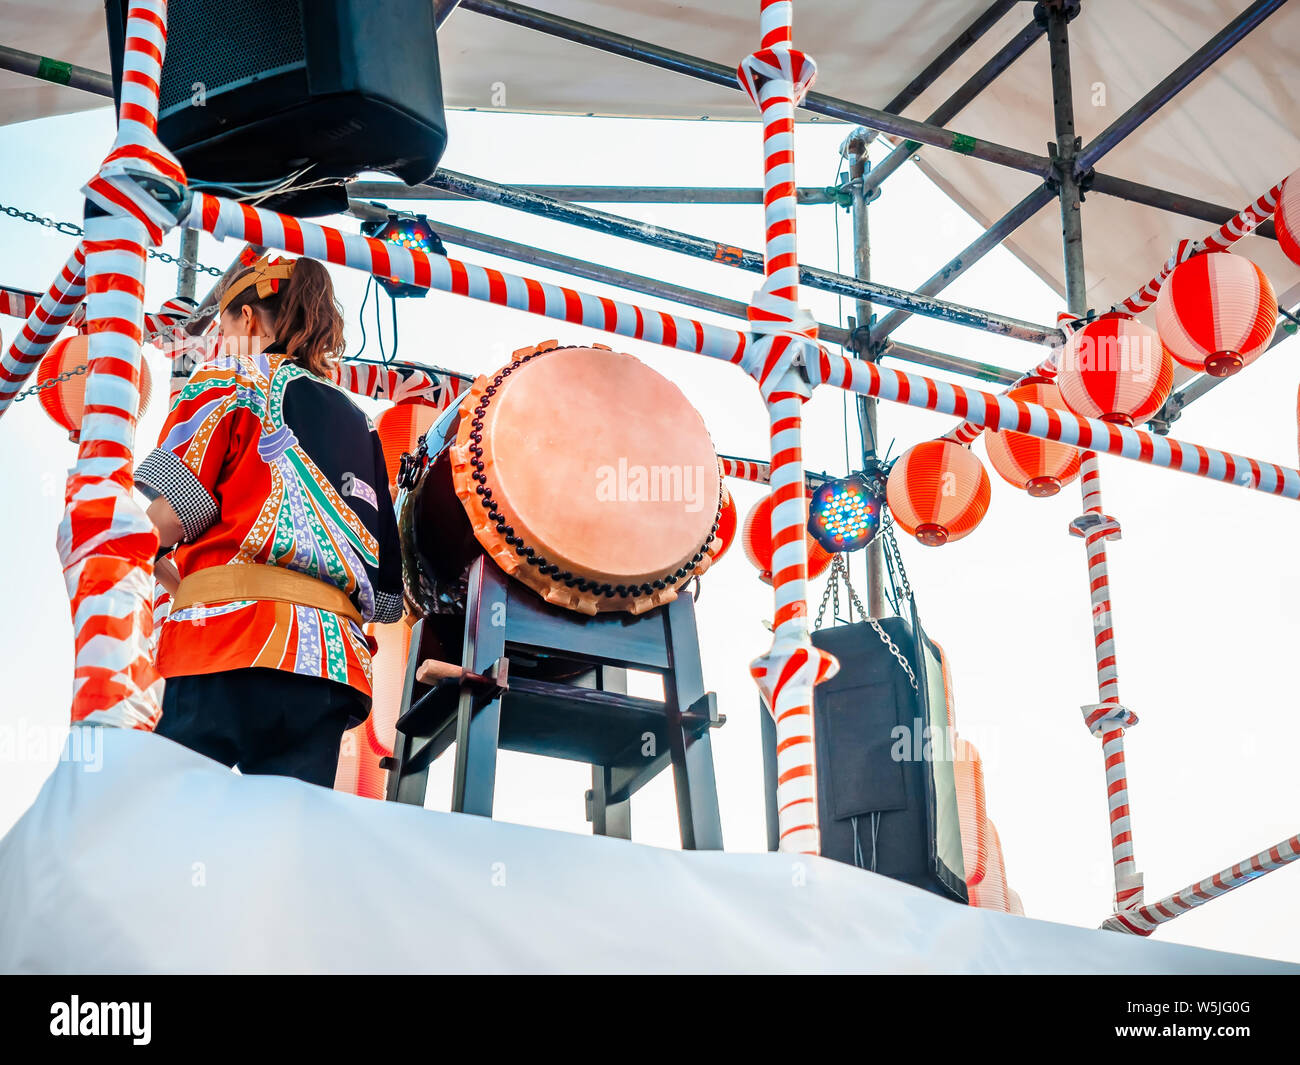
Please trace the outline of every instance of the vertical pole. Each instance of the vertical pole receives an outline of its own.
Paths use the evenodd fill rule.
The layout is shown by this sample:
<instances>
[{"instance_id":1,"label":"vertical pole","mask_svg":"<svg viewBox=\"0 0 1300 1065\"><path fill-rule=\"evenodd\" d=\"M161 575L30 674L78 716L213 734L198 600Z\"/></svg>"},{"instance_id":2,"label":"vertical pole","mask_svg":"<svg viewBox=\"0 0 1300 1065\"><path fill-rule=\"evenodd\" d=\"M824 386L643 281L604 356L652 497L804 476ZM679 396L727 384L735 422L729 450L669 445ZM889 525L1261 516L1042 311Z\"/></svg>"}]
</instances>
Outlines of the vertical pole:
<instances>
[{"instance_id":1,"label":"vertical pole","mask_svg":"<svg viewBox=\"0 0 1300 1065\"><path fill-rule=\"evenodd\" d=\"M864 192L864 180L870 169L869 148L872 137L865 128L859 127L848 137L847 150L851 193L854 247L854 277L866 281L870 281L870 242L868 200ZM882 540L879 536L868 545L864 555L867 580L867 612L870 617L877 618L884 616L883 573L884 567ZM857 401L864 465L876 459L878 451L878 402L875 398L858 395ZM854 351L859 358L874 359L869 340L873 315L873 304L864 298L856 300L855 313Z\"/></svg>"},{"instance_id":2,"label":"vertical pole","mask_svg":"<svg viewBox=\"0 0 1300 1065\"><path fill-rule=\"evenodd\" d=\"M181 232L180 256L181 262L178 277L177 295L192 300L196 298L197 276L200 230L185 227Z\"/></svg>"},{"instance_id":3,"label":"vertical pole","mask_svg":"<svg viewBox=\"0 0 1300 1065\"><path fill-rule=\"evenodd\" d=\"M1123 741L1124 725L1136 724L1136 716L1120 704L1109 591L1106 541L1120 537L1119 523L1102 512L1098 454L1087 450L1082 452L1081 486L1084 512L1071 526L1071 531L1084 538L1091 598L1099 703L1083 708L1086 725L1101 738L1106 776L1115 890L1114 905L1117 912L1142 903L1142 881L1133 853ZM1056 139L1052 153L1056 161L1068 311L1077 316L1086 315L1087 300L1080 193L1075 176L1075 160L1082 143L1075 132L1067 23L1079 12L1079 0L1046 0L1038 8L1047 21Z\"/></svg>"},{"instance_id":4,"label":"vertical pole","mask_svg":"<svg viewBox=\"0 0 1300 1065\"><path fill-rule=\"evenodd\" d=\"M1049 148L1057 164L1056 176L1062 228L1067 306L1071 313L1081 316L1085 315L1087 302L1082 233L1080 191L1075 175L1075 158L1082 145L1075 131L1068 32L1068 23L1079 11L1079 0L1047 0L1042 6L1046 9L1056 140Z\"/></svg>"},{"instance_id":5,"label":"vertical pole","mask_svg":"<svg viewBox=\"0 0 1300 1065\"><path fill-rule=\"evenodd\" d=\"M820 849L812 704L813 686L833 673L838 664L810 642L807 599L807 504L802 453L802 405L812 393L803 369L818 359L817 326L811 315L799 305L794 137L796 107L815 78L815 64L792 46L793 0L760 0L760 46L740 64L738 79L761 112L764 161L765 280L750 302L749 319L754 338L743 366L756 379L768 408L770 424L774 611L772 648L750 666L775 723L777 736L777 796L781 850L815 855Z\"/></svg>"}]
</instances>

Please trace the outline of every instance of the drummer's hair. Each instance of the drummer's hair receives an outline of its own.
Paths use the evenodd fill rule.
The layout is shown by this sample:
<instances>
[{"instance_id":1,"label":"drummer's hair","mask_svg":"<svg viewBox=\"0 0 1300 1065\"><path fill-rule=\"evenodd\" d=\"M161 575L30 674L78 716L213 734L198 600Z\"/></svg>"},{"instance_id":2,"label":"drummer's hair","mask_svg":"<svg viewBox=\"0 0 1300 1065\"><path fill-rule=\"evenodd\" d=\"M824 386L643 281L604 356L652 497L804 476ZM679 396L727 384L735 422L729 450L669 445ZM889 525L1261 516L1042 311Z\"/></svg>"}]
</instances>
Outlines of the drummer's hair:
<instances>
[{"instance_id":1,"label":"drummer's hair","mask_svg":"<svg viewBox=\"0 0 1300 1065\"><path fill-rule=\"evenodd\" d=\"M258 285L251 285L232 300L225 313L237 314L244 306L252 306L271 327L277 344L283 346L289 357L317 376L330 379L336 361L344 351L344 326L341 309L336 299L330 275L323 263L303 256L295 261L292 275L264 299L258 297ZM232 287L250 271L245 270L231 279L227 287Z\"/></svg>"}]
</instances>

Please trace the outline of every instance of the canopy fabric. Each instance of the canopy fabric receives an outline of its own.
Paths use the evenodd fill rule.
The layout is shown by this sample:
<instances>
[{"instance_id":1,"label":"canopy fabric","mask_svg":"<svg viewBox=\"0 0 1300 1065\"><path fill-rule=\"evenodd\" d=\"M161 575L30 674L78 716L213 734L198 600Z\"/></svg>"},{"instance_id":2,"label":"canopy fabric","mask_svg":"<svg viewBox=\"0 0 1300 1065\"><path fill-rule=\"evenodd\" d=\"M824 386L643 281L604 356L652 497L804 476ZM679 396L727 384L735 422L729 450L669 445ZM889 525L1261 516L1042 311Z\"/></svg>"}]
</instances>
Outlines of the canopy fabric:
<instances>
[{"instance_id":1,"label":"canopy fabric","mask_svg":"<svg viewBox=\"0 0 1300 1065\"><path fill-rule=\"evenodd\" d=\"M1084 972L1097 974L1299 972L1298 966L970 908L896 881L826 859L778 853L683 852L369 800L277 776L241 776L154 733L76 725L62 759L27 813L0 842L0 973L415 973L748 973L841 972L916 973Z\"/></svg>"},{"instance_id":2,"label":"canopy fabric","mask_svg":"<svg viewBox=\"0 0 1300 1065\"><path fill-rule=\"evenodd\" d=\"M1283 6L1097 164L1103 172L1239 209L1300 165L1300 135L1290 122L1300 102L1300 4ZM454 11L440 33L445 96L449 107L564 114L753 120L755 111L744 94L463 11ZM1087 0L1070 28L1077 131L1085 144L1248 6L1246 0ZM818 91L882 108L988 6L988 0L930 0L920 5L879 0L807 0L796 8L795 41L819 63ZM731 66L755 48L758 0L713 0L706 4L605 0L533 0L548 12ZM1212 225L1094 193L1083 207L1089 303L1102 309L1130 294L1156 272L1178 239L1204 236ZM947 126L958 131L1044 155L1054 129L1046 42L1043 38ZM102 70L109 69L102 0L0 0L0 43ZM1039 183L1037 177L925 147L918 165L979 222L989 225ZM101 105L96 97L0 71L0 124ZM922 119L1030 21L1033 5L1021 2L904 113ZM1006 246L1058 292L1064 291L1059 213L1050 205L1016 231ZM1249 236L1238 249L1263 267L1285 305L1300 299L1300 270L1267 238ZM877 210L890 209L887 182ZM747 169L736 184L759 184Z\"/></svg>"}]
</instances>

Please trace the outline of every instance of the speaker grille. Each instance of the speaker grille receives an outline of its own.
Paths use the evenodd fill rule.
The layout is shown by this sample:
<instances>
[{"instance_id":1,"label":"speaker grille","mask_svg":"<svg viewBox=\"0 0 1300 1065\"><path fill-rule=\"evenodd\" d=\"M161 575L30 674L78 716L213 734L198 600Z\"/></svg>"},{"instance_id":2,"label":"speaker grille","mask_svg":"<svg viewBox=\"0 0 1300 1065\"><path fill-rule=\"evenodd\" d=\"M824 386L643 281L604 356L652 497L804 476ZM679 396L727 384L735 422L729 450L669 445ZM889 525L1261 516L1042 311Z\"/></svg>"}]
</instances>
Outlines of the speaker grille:
<instances>
[{"instance_id":1,"label":"speaker grille","mask_svg":"<svg viewBox=\"0 0 1300 1065\"><path fill-rule=\"evenodd\" d=\"M171 0L168 6L168 42L160 89L160 118L191 105L197 81L207 97L302 66L306 59L300 0Z\"/></svg>"}]
</instances>

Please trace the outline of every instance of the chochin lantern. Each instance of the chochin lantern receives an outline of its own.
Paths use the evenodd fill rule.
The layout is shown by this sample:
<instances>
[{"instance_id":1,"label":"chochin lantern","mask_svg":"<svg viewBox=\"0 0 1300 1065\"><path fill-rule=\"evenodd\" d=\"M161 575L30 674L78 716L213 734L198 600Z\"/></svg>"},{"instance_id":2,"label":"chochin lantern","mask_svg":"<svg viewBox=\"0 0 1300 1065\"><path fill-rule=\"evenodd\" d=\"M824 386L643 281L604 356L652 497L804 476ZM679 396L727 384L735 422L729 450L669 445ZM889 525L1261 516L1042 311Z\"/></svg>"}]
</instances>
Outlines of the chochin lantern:
<instances>
[{"instance_id":1,"label":"chochin lantern","mask_svg":"<svg viewBox=\"0 0 1300 1065\"><path fill-rule=\"evenodd\" d=\"M1272 338L1277 322L1277 301L1273 288L1264 273L1251 261L1229 252L1198 253L1174 268L1161 289L1155 305L1156 325L1160 338L1175 360L1188 367L1218 377L1231 376L1260 356Z\"/></svg>"},{"instance_id":2,"label":"chochin lantern","mask_svg":"<svg viewBox=\"0 0 1300 1065\"><path fill-rule=\"evenodd\" d=\"M1287 178L1282 185L1274 215L1274 221L1278 244L1286 256L1295 263L1300 264L1300 177L1300 170Z\"/></svg>"},{"instance_id":3,"label":"chochin lantern","mask_svg":"<svg viewBox=\"0 0 1300 1065\"><path fill-rule=\"evenodd\" d=\"M1133 425L1146 421L1163 406L1173 386L1173 363L1158 334L1124 312L1109 312L1072 332L1061 353L1056 384L1066 407L1081 417L1096 418L1124 425Z\"/></svg>"},{"instance_id":4,"label":"chochin lantern","mask_svg":"<svg viewBox=\"0 0 1300 1065\"><path fill-rule=\"evenodd\" d=\"M893 517L905 531L927 546L938 546L963 538L976 528L987 511L991 494L991 485L982 463L969 449L952 441L940 439L918 444L906 451L895 463L888 478L886 498Z\"/></svg>"},{"instance_id":5,"label":"chochin lantern","mask_svg":"<svg viewBox=\"0 0 1300 1065\"><path fill-rule=\"evenodd\" d=\"M399 403L380 413L375 420L375 427L380 439L383 450L388 477L390 493L394 492L402 454L416 452L420 438L432 426L440 412L432 406L415 403Z\"/></svg>"},{"instance_id":6,"label":"chochin lantern","mask_svg":"<svg viewBox=\"0 0 1300 1065\"><path fill-rule=\"evenodd\" d=\"M773 581L773 551L771 537L772 496L768 494L748 514L744 523L743 536L744 549L749 560L759 571L760 579L769 584ZM804 520L801 524L807 543L808 569L807 575L809 579L816 578L826 571L832 560L832 556L806 532L807 504L805 499L804 510Z\"/></svg>"},{"instance_id":7,"label":"chochin lantern","mask_svg":"<svg viewBox=\"0 0 1300 1065\"><path fill-rule=\"evenodd\" d=\"M738 509L733 498L724 483L722 490L722 504L719 515L717 529L708 549L708 553L714 562L723 556L734 541L739 526Z\"/></svg>"},{"instance_id":8,"label":"chochin lantern","mask_svg":"<svg viewBox=\"0 0 1300 1065\"><path fill-rule=\"evenodd\" d=\"M52 420L67 430L72 441L79 442L84 410L84 395L88 375L84 373L76 375L49 387L40 388L58 376L87 364L89 339L86 334L76 334L56 343L42 360L37 370L37 387L41 389L37 395L42 407ZM152 385L147 361L142 358L140 363L139 404L137 418L142 417L149 404Z\"/></svg>"},{"instance_id":9,"label":"chochin lantern","mask_svg":"<svg viewBox=\"0 0 1300 1065\"><path fill-rule=\"evenodd\" d=\"M1079 475L1081 462L1078 450L1063 444L1012 431L990 431L985 434L987 453L992 466L1005 481L1035 497L1051 497ZM1008 398L1062 410L1064 404L1056 385L1042 381L1024 384L1009 391Z\"/></svg>"}]
</instances>

